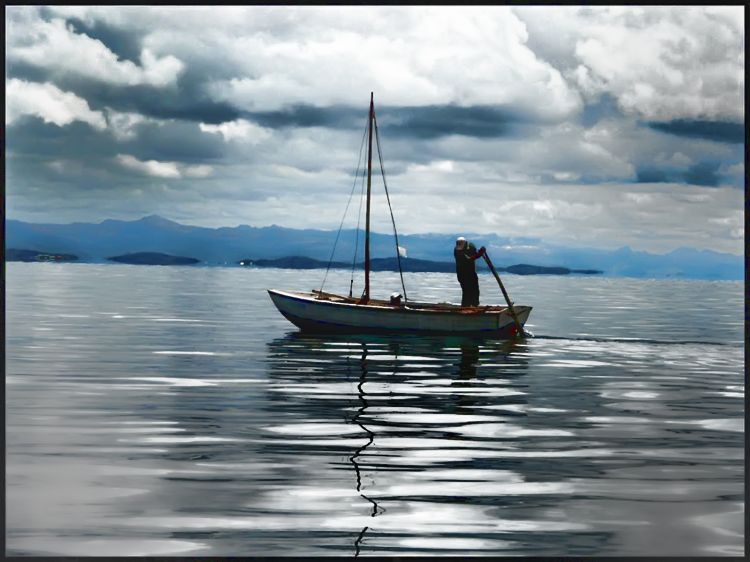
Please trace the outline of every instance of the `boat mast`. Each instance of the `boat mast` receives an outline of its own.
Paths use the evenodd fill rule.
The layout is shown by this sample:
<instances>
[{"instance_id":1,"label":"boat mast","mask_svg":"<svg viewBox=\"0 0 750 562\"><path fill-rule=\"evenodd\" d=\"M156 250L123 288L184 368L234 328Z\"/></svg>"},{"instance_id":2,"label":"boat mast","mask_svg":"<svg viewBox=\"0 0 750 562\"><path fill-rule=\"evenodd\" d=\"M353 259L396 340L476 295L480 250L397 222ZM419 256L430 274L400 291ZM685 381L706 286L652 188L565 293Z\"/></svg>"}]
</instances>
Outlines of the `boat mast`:
<instances>
[{"instance_id":1,"label":"boat mast","mask_svg":"<svg viewBox=\"0 0 750 562\"><path fill-rule=\"evenodd\" d=\"M368 157L367 180L366 217L365 252L365 285L363 297L361 302L366 304L370 298L370 286L369 282L370 272L370 214L371 192L372 151L373 128L374 112L374 99L372 91L371 93L371 99L368 124Z\"/></svg>"}]
</instances>

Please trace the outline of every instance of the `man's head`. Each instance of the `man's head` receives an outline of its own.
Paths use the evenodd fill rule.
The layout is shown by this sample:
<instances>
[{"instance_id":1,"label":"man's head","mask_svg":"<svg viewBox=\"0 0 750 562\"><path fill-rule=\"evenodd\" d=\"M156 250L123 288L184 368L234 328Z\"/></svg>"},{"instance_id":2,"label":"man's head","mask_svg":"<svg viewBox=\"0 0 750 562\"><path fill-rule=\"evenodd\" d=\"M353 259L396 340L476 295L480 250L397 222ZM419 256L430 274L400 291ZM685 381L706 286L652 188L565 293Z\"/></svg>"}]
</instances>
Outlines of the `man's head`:
<instances>
[{"instance_id":1,"label":"man's head","mask_svg":"<svg viewBox=\"0 0 750 562\"><path fill-rule=\"evenodd\" d=\"M456 239L456 246L455 244L456 249L460 250L464 248L466 245L466 240L464 237L460 236Z\"/></svg>"}]
</instances>

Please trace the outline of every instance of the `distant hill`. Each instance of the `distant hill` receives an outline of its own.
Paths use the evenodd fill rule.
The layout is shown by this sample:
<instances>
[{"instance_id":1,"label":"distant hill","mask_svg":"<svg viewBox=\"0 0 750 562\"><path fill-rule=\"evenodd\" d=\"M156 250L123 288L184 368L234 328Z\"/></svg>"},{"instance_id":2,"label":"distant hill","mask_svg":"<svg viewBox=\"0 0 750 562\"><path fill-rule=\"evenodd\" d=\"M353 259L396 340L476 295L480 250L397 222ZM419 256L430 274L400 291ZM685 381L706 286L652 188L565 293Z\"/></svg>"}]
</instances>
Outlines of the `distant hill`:
<instances>
[{"instance_id":1,"label":"distant hill","mask_svg":"<svg viewBox=\"0 0 750 562\"><path fill-rule=\"evenodd\" d=\"M248 258L241 260L240 265L260 267L271 267L295 269L315 269L328 267L328 262L299 256L292 256L276 259L261 259L255 260ZM573 270L563 267L549 267L519 264L504 268L500 267L495 269L521 275L546 274L566 275L571 273L588 274L599 274L603 272L596 270ZM455 262L441 262L408 258L401 258L401 270L405 272L455 272ZM373 258L371 262L371 271L399 271L399 264L397 258ZM332 262L329 267L351 269L352 263ZM484 261L476 261L478 270L488 269ZM356 269L363 269L365 265L361 262L356 265Z\"/></svg>"},{"instance_id":2,"label":"distant hill","mask_svg":"<svg viewBox=\"0 0 750 562\"><path fill-rule=\"evenodd\" d=\"M295 269L310 269L327 268L328 262L323 261L301 256L291 256L274 259L256 259L246 258L240 261L240 265L247 266L268 267ZM351 263L347 264L343 262L331 262L330 267L335 269L340 268L351 268Z\"/></svg>"},{"instance_id":3,"label":"distant hill","mask_svg":"<svg viewBox=\"0 0 750 562\"><path fill-rule=\"evenodd\" d=\"M301 256L290 256L273 259L257 259L247 258L240 260L240 264L247 266L298 269L310 269L327 268L330 262ZM403 271L420 272L455 272L455 266L453 262L440 262L410 258L401 258L401 266ZM398 271L399 268L397 258L372 258L371 263L371 271ZM333 261L330 265L332 269L352 269L352 263ZM355 265L356 269L364 269L363 261Z\"/></svg>"},{"instance_id":4,"label":"distant hill","mask_svg":"<svg viewBox=\"0 0 750 562\"><path fill-rule=\"evenodd\" d=\"M238 265L241 260L250 256L257 260L297 256L328 262L337 236L337 231L246 226L211 228L183 225L156 215L152 215L135 221L105 220L99 223L39 224L7 219L5 227L5 243L7 248L42 248L51 253L76 255L83 262L106 262L108 257L137 252L155 252L175 256L190 256L207 265ZM682 248L661 255L638 251L625 247L615 250L563 246L528 237L508 237L491 234L461 233L478 247L485 246L496 267L504 268L526 264L550 268L563 267L575 272L586 270L601 270L604 275L659 278L728 279L744 280L744 256L687 248ZM456 234L399 234L399 244L407 249L410 264L417 267L419 260L451 263ZM350 265L356 242L362 257L363 232L349 229L341 231L333 258L335 262ZM378 259L395 258L395 241L392 235L373 232L371 236L371 257Z\"/></svg>"},{"instance_id":5,"label":"distant hill","mask_svg":"<svg viewBox=\"0 0 750 562\"><path fill-rule=\"evenodd\" d=\"M5 252L5 260L8 261L35 262L49 262L70 261L74 261L78 260L78 256L71 254L58 254L50 252L45 252L34 250L8 248Z\"/></svg>"},{"instance_id":6,"label":"distant hill","mask_svg":"<svg viewBox=\"0 0 750 562\"><path fill-rule=\"evenodd\" d=\"M564 267L548 267L525 264L516 264L503 269L508 272L520 275L549 274L565 275L573 273L574 274L601 274L602 270L588 269L571 269Z\"/></svg>"},{"instance_id":7,"label":"distant hill","mask_svg":"<svg viewBox=\"0 0 750 562\"><path fill-rule=\"evenodd\" d=\"M142 265L191 265L201 262L197 259L189 257L173 256L156 252L137 252L119 256L109 257L108 260L120 263Z\"/></svg>"}]
</instances>

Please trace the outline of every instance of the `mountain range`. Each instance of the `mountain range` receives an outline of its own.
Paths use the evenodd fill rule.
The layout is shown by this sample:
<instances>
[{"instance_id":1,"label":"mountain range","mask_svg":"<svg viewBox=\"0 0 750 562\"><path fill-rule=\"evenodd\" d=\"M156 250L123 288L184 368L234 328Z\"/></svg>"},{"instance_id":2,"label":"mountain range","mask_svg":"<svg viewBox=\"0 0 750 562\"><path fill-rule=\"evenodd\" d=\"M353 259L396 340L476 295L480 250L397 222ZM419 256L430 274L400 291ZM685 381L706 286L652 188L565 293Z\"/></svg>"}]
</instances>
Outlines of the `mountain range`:
<instances>
[{"instance_id":1,"label":"mountain range","mask_svg":"<svg viewBox=\"0 0 750 562\"><path fill-rule=\"evenodd\" d=\"M105 262L108 256L139 252L154 252L195 258L207 265L238 265L243 259L276 259L291 256L303 256L327 262L332 259L351 263L355 247L359 248L357 262L362 261L363 232L352 229L342 230L338 236L336 231L309 229L295 229L277 226L255 227L246 225L214 228L184 225L156 215L151 215L138 220L128 221L108 219L98 223L44 224L7 219L5 225L5 247L61 254L74 254L83 262ZM479 247L484 245L496 267L508 267L515 264L534 264L539 266L602 270L603 275L657 278L675 277L697 279L744 280L744 256L690 248L680 248L666 254L653 254L624 247L614 250L559 245L528 237L505 237L492 234L460 233ZM408 258L452 262L452 252L456 234L430 234L399 234L399 245L406 249ZM396 248L393 234L371 233L371 257L382 258L395 256Z\"/></svg>"}]
</instances>

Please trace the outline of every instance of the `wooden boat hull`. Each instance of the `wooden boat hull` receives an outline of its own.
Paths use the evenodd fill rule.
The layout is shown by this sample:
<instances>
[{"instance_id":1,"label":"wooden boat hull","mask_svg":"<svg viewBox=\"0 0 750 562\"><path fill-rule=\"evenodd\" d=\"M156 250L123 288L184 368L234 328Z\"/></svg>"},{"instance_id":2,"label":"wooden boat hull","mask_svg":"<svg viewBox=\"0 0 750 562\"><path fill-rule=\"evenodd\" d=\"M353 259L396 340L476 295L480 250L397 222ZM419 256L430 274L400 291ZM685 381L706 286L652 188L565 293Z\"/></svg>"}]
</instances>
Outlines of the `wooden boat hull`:
<instances>
[{"instance_id":1,"label":"wooden boat hull","mask_svg":"<svg viewBox=\"0 0 750 562\"><path fill-rule=\"evenodd\" d=\"M466 308L447 304L409 303L405 306L392 305L383 301L371 301L368 305L358 304L352 299L335 295L323 296L317 293L268 290L271 300L284 317L302 330L311 332L378 333L409 333L475 335L498 337L510 337L517 332L517 328L507 308L499 306L485 306ZM525 323L533 307L513 305L521 326Z\"/></svg>"}]
</instances>

